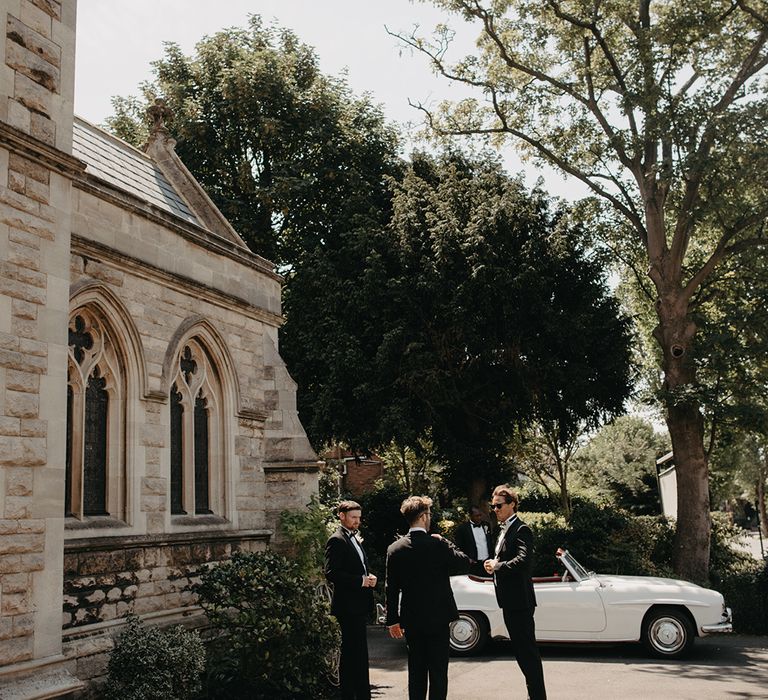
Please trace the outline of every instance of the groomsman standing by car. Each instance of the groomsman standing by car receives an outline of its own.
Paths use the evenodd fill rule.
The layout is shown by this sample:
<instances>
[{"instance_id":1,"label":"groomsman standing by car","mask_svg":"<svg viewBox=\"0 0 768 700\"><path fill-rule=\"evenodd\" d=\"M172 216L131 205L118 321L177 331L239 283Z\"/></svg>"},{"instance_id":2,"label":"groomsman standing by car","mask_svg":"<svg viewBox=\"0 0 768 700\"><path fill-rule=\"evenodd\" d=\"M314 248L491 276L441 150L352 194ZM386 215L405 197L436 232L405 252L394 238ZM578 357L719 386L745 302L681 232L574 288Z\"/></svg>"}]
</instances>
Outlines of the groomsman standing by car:
<instances>
[{"instance_id":1,"label":"groomsman standing by car","mask_svg":"<svg viewBox=\"0 0 768 700\"><path fill-rule=\"evenodd\" d=\"M411 496L403 501L401 511L410 528L408 533L389 546L387 553L386 578L386 622L391 637L399 639L405 635L408 649L408 676L409 700L425 700L429 686L429 700L445 700L447 696L449 652L449 625L452 620L458 619L458 612L450 583L450 576L468 572L470 559L445 538L428 534L431 522L431 498L423 496Z\"/></svg>"},{"instance_id":2,"label":"groomsman standing by car","mask_svg":"<svg viewBox=\"0 0 768 700\"><path fill-rule=\"evenodd\" d=\"M342 501L339 505L338 512L340 527L327 541L325 552L325 576L333 588L331 612L338 620L341 632L340 677L341 700L369 700L371 696L369 677L369 667L366 628L368 616L373 606L373 590L378 578L369 572L367 558L358 535L362 512L360 505L353 501Z\"/></svg>"},{"instance_id":3,"label":"groomsman standing by car","mask_svg":"<svg viewBox=\"0 0 768 700\"><path fill-rule=\"evenodd\" d=\"M529 527L521 521L517 514L519 499L517 494L509 485L500 485L494 490L491 504L501 528L492 558L484 562L486 572L493 575L497 601L502 610L506 627L515 652L518 664L524 675L530 700L546 700L546 694L542 664L535 638L534 616L536 601L531 573L533 550L533 535Z\"/></svg>"},{"instance_id":4,"label":"groomsman standing by car","mask_svg":"<svg viewBox=\"0 0 768 700\"><path fill-rule=\"evenodd\" d=\"M493 548L490 528L480 507L476 505L472 505L469 512L469 519L457 527L454 532L455 545L464 552L470 559L472 564L469 572L482 576L486 575L482 563L490 558Z\"/></svg>"}]
</instances>

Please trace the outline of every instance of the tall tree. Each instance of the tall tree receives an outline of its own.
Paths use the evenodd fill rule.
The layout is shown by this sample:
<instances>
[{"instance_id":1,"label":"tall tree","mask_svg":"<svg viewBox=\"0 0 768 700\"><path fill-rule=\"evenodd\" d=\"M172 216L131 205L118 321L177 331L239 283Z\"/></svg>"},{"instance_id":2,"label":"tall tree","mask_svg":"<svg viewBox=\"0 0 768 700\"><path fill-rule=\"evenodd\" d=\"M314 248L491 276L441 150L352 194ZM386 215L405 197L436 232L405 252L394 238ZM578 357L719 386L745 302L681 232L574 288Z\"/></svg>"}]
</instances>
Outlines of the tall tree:
<instances>
[{"instance_id":1,"label":"tall tree","mask_svg":"<svg viewBox=\"0 0 768 700\"><path fill-rule=\"evenodd\" d=\"M659 346L664 379L666 418L676 459L679 497L675 563L678 574L701 581L707 578L710 536L708 481L703 419L696 395L695 311L702 298L702 286L721 262L746 250L762 250L765 242L760 228L768 212L768 197L764 175L767 164L768 101L763 90L768 54L768 8L759 0L641 0L631 3L596 0L433 0L438 5L479 26L478 53L452 64L446 58L451 32L444 26L431 42L414 35L401 37L406 43L427 55L438 73L477 89L482 97L427 113L431 125L442 134L481 134L502 140L509 136L534 160L548 162L580 181L622 218L635 246L643 251L655 299L657 322L654 334Z\"/></svg>"},{"instance_id":2,"label":"tall tree","mask_svg":"<svg viewBox=\"0 0 768 700\"><path fill-rule=\"evenodd\" d=\"M507 447L517 428L535 420L559 427L552 439L566 441L574 425L595 425L606 416L621 412L630 387L628 322L607 290L600 261L588 253L583 230L569 218L565 209L554 208L541 191L527 192L519 180L509 178L487 154L475 159L452 153L436 159L417 154L401 182L394 183L393 215L385 246L396 254L388 276L391 303L381 306L390 310L381 322L382 340L376 357L384 380L394 382L386 413L428 430L439 458L447 464L446 479L454 488L466 491L473 503L487 495L488 482L510 472Z\"/></svg>"},{"instance_id":3,"label":"tall tree","mask_svg":"<svg viewBox=\"0 0 768 700\"><path fill-rule=\"evenodd\" d=\"M177 142L176 151L253 251L267 258L287 273L314 263L318 248L339 248L343 237L358 228L380 224L380 210L386 207L384 177L398 171L397 134L369 98L354 95L343 79L322 74L315 51L286 29L265 26L257 15L251 17L248 28L224 30L199 41L192 56L186 56L177 44L165 44L165 57L153 63L154 79L142 85L143 98L115 98L115 115L106 121L118 135L134 143L142 137L143 108L156 96L163 96L173 116L170 129Z\"/></svg>"}]
</instances>

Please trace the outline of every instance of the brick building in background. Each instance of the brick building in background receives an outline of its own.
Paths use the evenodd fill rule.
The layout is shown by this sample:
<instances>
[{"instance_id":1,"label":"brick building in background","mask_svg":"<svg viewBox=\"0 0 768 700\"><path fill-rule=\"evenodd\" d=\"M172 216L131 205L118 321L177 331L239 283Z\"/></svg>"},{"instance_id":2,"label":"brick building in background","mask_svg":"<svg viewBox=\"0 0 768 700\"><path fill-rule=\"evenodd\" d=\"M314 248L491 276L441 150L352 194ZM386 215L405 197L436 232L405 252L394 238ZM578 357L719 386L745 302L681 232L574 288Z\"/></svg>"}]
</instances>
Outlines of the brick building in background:
<instances>
[{"instance_id":1,"label":"brick building in background","mask_svg":"<svg viewBox=\"0 0 768 700\"><path fill-rule=\"evenodd\" d=\"M0 77L0 697L55 697L101 675L123 614L133 611L161 623L196 615L191 587L201 563L225 559L236 549L264 549L273 538L279 511L306 502L317 489L318 461L297 418L294 385L278 353L281 282L270 263L250 251L176 156L157 104L153 134L144 153L73 116L76 0L0 0L2 66Z\"/></svg>"},{"instance_id":2,"label":"brick building in background","mask_svg":"<svg viewBox=\"0 0 768 700\"><path fill-rule=\"evenodd\" d=\"M322 455L324 459L331 465L335 465L339 474L339 489L341 494L349 494L356 498L371 491L376 481L384 476L384 461L377 455L373 453L361 455L337 446Z\"/></svg>"}]
</instances>

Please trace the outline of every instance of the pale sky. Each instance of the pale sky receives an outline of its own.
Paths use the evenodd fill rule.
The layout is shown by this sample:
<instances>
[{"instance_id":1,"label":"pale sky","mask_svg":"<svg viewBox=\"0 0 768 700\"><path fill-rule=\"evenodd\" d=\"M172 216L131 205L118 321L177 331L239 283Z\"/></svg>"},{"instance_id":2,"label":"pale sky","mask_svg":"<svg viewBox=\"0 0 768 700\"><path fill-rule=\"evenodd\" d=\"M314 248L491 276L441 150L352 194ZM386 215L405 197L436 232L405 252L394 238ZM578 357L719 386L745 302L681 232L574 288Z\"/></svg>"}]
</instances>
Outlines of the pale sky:
<instances>
[{"instance_id":1,"label":"pale sky","mask_svg":"<svg viewBox=\"0 0 768 700\"><path fill-rule=\"evenodd\" d=\"M274 19L279 25L292 29L303 42L315 47L322 71L335 76L346 70L349 85L356 93L369 92L374 102L381 104L388 118L401 124L408 122L421 126L421 114L408 105L408 99L433 106L443 99L460 99L468 94L461 88L434 74L424 57L412 54L384 29L406 33L418 24L425 34L437 24L446 20L457 29L455 57L471 52L478 31L456 18L449 17L428 3L398 0L78 0L78 8L75 113L97 125L111 114L110 98L115 95L138 94L138 84L152 76L150 63L163 56L163 42L172 41L180 45L185 54L192 54L197 41L223 28L246 26L248 14L260 14L266 23ZM529 185L541 174L550 193L570 198L584 191L573 180L565 181L557 174L524 168L508 145L503 155L509 172L524 170Z\"/></svg>"}]
</instances>

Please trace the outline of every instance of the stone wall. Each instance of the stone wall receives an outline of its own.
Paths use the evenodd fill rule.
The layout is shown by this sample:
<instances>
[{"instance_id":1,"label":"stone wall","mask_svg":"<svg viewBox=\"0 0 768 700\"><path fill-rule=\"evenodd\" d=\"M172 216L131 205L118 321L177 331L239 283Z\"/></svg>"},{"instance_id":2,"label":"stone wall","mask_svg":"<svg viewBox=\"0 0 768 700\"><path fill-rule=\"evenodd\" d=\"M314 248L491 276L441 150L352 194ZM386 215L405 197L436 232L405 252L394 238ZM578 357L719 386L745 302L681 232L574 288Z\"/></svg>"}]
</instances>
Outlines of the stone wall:
<instances>
[{"instance_id":1,"label":"stone wall","mask_svg":"<svg viewBox=\"0 0 768 700\"><path fill-rule=\"evenodd\" d=\"M1 0L0 5L0 53L2 60L0 67L0 666L57 655L61 650L60 603L62 572L64 454L65 450L66 328L68 311L71 180L83 170L79 162L71 157L75 2L52 0Z\"/></svg>"},{"instance_id":2,"label":"stone wall","mask_svg":"<svg viewBox=\"0 0 768 700\"><path fill-rule=\"evenodd\" d=\"M189 534L135 538L98 538L67 543L64 558L64 656L71 660L73 673L81 680L90 681L104 675L115 636L120 630L120 619L129 613L139 614L155 623L186 621L194 626L204 625L204 619L194 606L196 601L193 586L199 579L201 566L228 560L235 551L260 551L265 548L269 537L269 531L239 531L204 534Z\"/></svg>"}]
</instances>

